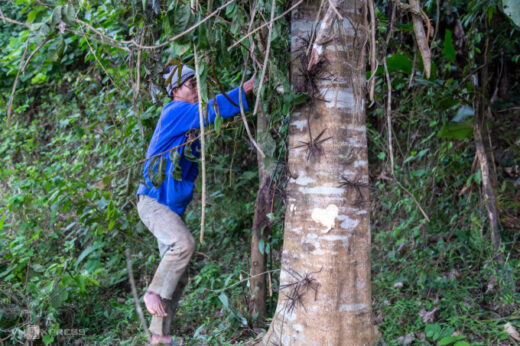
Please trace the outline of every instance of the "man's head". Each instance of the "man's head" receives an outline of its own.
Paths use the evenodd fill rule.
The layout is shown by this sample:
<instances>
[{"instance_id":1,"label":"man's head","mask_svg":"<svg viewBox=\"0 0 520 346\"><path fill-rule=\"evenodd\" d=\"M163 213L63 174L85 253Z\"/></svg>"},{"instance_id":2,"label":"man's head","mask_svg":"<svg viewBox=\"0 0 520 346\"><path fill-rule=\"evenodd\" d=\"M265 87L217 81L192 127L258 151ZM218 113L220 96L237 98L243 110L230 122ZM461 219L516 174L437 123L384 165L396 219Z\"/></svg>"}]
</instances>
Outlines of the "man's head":
<instances>
[{"instance_id":1,"label":"man's head","mask_svg":"<svg viewBox=\"0 0 520 346\"><path fill-rule=\"evenodd\" d=\"M163 76L168 83L166 87L168 94L175 100L185 101L187 102L194 103L198 102L196 83L195 79L192 77L195 75L195 71L184 65L176 65L168 67L168 71ZM181 67L181 72L179 75L179 67Z\"/></svg>"}]
</instances>

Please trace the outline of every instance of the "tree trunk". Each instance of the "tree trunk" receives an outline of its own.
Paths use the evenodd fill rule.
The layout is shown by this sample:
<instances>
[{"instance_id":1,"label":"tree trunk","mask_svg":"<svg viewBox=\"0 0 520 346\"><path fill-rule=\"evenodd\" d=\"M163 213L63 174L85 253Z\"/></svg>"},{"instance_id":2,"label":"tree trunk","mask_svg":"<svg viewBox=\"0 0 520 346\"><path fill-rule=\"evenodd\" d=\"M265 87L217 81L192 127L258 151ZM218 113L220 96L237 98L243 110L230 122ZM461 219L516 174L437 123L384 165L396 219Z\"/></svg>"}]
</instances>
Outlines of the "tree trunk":
<instances>
[{"instance_id":1,"label":"tree trunk","mask_svg":"<svg viewBox=\"0 0 520 346\"><path fill-rule=\"evenodd\" d=\"M270 199L270 191L269 187L271 174L266 168L265 159L257 152L257 156L259 179L259 187L256 200L252 231L251 250L251 269L250 290L251 294L250 309L250 313L251 317L257 316L254 323L254 327L263 327L265 322L266 306L265 298L266 280L265 274L266 268L265 244L267 244L267 234L269 234L269 221L266 215L269 213ZM268 131L268 121L263 111L261 109L257 115L257 136L260 146L265 147L261 140L263 138L262 133ZM261 240L263 240L262 250L260 249L261 245Z\"/></svg>"},{"instance_id":2,"label":"tree trunk","mask_svg":"<svg viewBox=\"0 0 520 346\"><path fill-rule=\"evenodd\" d=\"M310 95L314 95L308 103L291 113L288 166L290 177L286 192L285 233L281 267L278 305L269 329L261 343L266 345L370 345L374 343L371 316L370 244L368 169L364 101L365 85L365 45L368 33L366 23L366 5L362 0L330 1L337 4L329 30L317 30L329 34L328 39L319 38L321 61L311 70L312 82L304 82L308 58L291 58L292 86L298 89L305 85ZM320 1L305 2L292 13L292 52L296 55L305 56L318 11ZM324 1L323 18L331 17L328 3ZM313 82L317 88L316 93L311 90Z\"/></svg>"}]
</instances>

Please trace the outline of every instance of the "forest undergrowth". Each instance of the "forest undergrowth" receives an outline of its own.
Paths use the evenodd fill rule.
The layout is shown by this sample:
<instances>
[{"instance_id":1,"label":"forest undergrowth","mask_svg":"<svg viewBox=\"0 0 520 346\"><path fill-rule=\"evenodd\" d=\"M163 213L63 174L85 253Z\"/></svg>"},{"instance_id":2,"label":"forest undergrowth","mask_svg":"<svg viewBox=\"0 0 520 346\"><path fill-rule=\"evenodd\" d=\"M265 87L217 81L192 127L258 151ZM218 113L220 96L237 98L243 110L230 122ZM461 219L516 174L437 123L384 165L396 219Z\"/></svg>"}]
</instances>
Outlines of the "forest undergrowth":
<instances>
[{"instance_id":1,"label":"forest undergrowth","mask_svg":"<svg viewBox=\"0 0 520 346\"><path fill-rule=\"evenodd\" d=\"M139 220L135 209L135 192L140 179L145 146L152 133L162 105L167 102L159 76L162 66L170 57L192 61L192 41L202 51L208 98L219 91L216 79L226 90L241 82L247 49L228 52L227 48L248 29L251 7L249 3L232 4L185 41L171 43L161 50L127 52L105 42L84 27L87 37L70 30L62 33L52 17L56 7L68 5L61 1L0 2L1 14L23 23L48 23L48 32L11 23L2 24L0 63L0 107L2 119L0 153L0 344L23 344L27 326L38 325L42 336L37 343L137 345L147 342L132 296L125 252L128 248L140 301L159 261L156 240ZM518 28L502 12L502 3L471 1L426 1L422 7L433 23L431 78L425 76L408 13L385 1L376 1L378 58L385 58L391 79L393 152L389 152L387 121L388 86L383 65L376 70L375 98L367 107L372 237L372 283L373 317L381 345L514 345L520 329L520 209L519 34ZM174 332L188 345L219 345L248 343L264 331L253 327L248 284L252 223L258 184L257 157L241 119L213 126L206 143L207 193L205 239L198 246L189 268L190 278L174 322ZM290 92L288 71L289 22L287 17L276 22L272 46L272 61L261 97L269 122L269 155L273 161L272 204L268 215L273 231L261 246L268 259L268 317L275 313L283 236L285 167L289 113L294 105L303 102L305 95ZM72 1L76 14L111 37L149 38L145 43L162 42L198 20L179 2L125 1L122 7L110 2ZM481 91L472 83L487 68L485 139L493 172L502 244L498 256L493 248L473 135L474 101ZM201 208L199 192L185 214L186 224L198 240ZM268 16L271 3L259 1L256 22L261 23ZM44 41L25 69L25 59ZM291 6L280 0L277 15ZM10 100L15 79L18 83L11 108ZM256 121L249 117L248 124L254 130ZM62 22L74 29L71 18ZM253 38L261 43L265 34ZM395 167L390 171L390 156Z\"/></svg>"}]
</instances>

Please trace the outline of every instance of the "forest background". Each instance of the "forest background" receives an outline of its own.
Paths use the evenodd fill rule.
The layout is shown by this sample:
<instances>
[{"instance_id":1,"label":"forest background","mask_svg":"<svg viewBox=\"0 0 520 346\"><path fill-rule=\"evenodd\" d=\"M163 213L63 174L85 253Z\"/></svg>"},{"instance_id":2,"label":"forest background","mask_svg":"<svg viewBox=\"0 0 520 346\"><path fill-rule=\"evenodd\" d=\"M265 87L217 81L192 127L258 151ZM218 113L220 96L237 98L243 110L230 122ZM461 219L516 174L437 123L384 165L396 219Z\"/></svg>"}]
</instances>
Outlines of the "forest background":
<instances>
[{"instance_id":1,"label":"forest background","mask_svg":"<svg viewBox=\"0 0 520 346\"><path fill-rule=\"evenodd\" d=\"M132 266L138 292L141 297L159 260L154 239L137 218L135 196L146 148L166 97L160 76L166 62L173 58L193 65L193 46L200 56L203 99L238 84L244 76L244 65L253 41L257 58L262 63L267 42L266 25L234 48L228 49L254 27L269 21L271 2L209 1L196 3L194 12L184 1L1 1L0 106L2 120L0 150L0 343L24 343L24 330L36 324L44 331L42 343L144 344L146 336L139 321L129 280L128 263ZM520 132L519 5L513 1L439 0L420 4L429 21L428 34L432 62L430 78L425 77L420 49L413 35L412 14L394 1L375 1L376 55L374 101L366 103L371 192L373 320L383 344L510 345L520 340L520 257L518 241L520 233ZM256 151L240 118L210 126L206 139L206 163L205 240L198 247L190 268L191 277L175 323L175 332L189 344L232 344L254 339L261 332L249 311L250 246L258 178ZM271 171L269 218L271 231L258 246L268 260L267 317L272 316L276 305L283 230L288 125L291 111L298 103L307 102L306 95L291 91L288 72L290 44L289 16L281 16L293 4L276 0L276 20L272 27L267 75L257 95L268 120L268 132L261 138ZM501 242L494 250L474 135L476 98L483 104L483 136L490 164ZM186 222L197 239L200 231L201 197L197 194L186 214ZM172 40L221 6L222 10L190 32ZM394 151L389 152L387 118L390 109ZM249 112L247 122L255 136L255 118ZM75 330L84 335L57 335L59 330ZM487 89L476 88L475 78L482 81L483 70ZM252 62L246 75L261 69ZM382 64L385 56L391 89Z\"/></svg>"}]
</instances>

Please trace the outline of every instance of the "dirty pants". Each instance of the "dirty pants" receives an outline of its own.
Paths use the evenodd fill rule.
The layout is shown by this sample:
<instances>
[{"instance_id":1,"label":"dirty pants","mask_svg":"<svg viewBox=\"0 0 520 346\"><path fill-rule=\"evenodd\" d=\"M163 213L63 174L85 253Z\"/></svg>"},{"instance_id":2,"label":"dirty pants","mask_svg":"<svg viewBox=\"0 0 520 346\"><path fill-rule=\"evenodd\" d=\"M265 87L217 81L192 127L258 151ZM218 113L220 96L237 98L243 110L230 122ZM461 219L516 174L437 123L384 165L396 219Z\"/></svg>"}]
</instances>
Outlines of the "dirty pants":
<instances>
[{"instance_id":1,"label":"dirty pants","mask_svg":"<svg viewBox=\"0 0 520 346\"><path fill-rule=\"evenodd\" d=\"M172 318L176 312L180 297L188 279L186 269L195 249L195 241L181 217L166 206L160 203L155 199L145 195L139 195L139 200L137 206L139 216L141 220L157 239L161 260L148 290L161 296L163 306L168 316L164 318L153 316L149 329L151 333L158 335L170 335Z\"/></svg>"}]
</instances>

